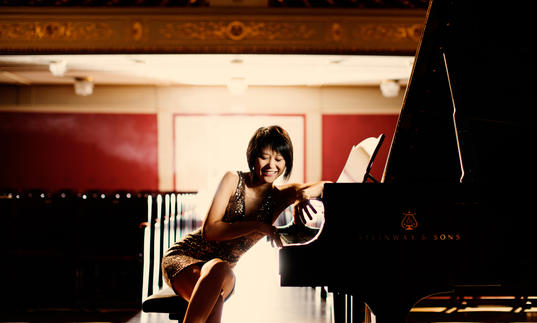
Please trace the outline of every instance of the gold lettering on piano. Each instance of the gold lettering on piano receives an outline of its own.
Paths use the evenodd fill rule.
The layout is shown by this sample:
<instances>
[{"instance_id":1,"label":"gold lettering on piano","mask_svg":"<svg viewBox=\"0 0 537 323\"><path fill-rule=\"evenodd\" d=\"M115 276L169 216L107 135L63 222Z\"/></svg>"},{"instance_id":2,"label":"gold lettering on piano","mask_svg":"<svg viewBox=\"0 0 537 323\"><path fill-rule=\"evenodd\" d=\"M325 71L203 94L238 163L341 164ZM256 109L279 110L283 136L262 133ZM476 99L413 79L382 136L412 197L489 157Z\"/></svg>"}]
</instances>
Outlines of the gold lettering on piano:
<instances>
[{"instance_id":1,"label":"gold lettering on piano","mask_svg":"<svg viewBox=\"0 0 537 323\"><path fill-rule=\"evenodd\" d=\"M401 226L404 230L409 231L415 230L418 226L418 223L416 217L416 213L411 211L408 211L403 213L403 219L401 223Z\"/></svg>"},{"instance_id":2,"label":"gold lettering on piano","mask_svg":"<svg viewBox=\"0 0 537 323\"><path fill-rule=\"evenodd\" d=\"M447 233L424 233L420 234L408 233L366 233L358 235L358 239L361 241L461 241L463 236L459 233L445 232Z\"/></svg>"},{"instance_id":3,"label":"gold lettering on piano","mask_svg":"<svg viewBox=\"0 0 537 323\"><path fill-rule=\"evenodd\" d=\"M448 234L445 233L441 234L433 234L432 236L433 240L448 241L452 240L456 241L461 240L461 235L458 233L451 234L447 233Z\"/></svg>"}]
</instances>

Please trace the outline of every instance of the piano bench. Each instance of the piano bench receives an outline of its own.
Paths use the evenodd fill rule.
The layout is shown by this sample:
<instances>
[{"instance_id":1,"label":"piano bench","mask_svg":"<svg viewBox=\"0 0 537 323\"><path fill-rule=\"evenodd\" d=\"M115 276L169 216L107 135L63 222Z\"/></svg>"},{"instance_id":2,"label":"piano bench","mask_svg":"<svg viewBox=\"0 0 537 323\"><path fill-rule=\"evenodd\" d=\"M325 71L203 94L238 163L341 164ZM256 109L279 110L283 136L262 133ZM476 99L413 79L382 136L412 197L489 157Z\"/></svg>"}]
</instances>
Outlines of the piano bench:
<instances>
[{"instance_id":1,"label":"piano bench","mask_svg":"<svg viewBox=\"0 0 537 323\"><path fill-rule=\"evenodd\" d=\"M187 310L188 302L174 292L169 286L166 285L156 293L150 296L142 302L142 311L148 313L152 312L161 313L169 313L170 320L176 320L182 322L184 316Z\"/></svg>"}]
</instances>

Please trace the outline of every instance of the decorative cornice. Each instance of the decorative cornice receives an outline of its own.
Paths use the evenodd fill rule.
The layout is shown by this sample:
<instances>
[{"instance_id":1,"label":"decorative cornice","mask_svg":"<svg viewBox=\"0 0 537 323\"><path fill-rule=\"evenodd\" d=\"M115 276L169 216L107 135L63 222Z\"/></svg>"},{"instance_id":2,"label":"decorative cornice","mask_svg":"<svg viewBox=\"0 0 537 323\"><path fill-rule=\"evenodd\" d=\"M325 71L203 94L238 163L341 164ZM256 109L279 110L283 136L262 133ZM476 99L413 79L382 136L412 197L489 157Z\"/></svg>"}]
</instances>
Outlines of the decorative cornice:
<instances>
[{"instance_id":1,"label":"decorative cornice","mask_svg":"<svg viewBox=\"0 0 537 323\"><path fill-rule=\"evenodd\" d=\"M0 14L0 53L11 53L324 53L414 55L424 26L425 10L391 10L354 9L350 10L292 9L229 9L209 10L202 8L176 9L165 8L159 9L121 9L113 8L91 9L76 9L58 8L43 10L16 8L6 8Z\"/></svg>"}]
</instances>

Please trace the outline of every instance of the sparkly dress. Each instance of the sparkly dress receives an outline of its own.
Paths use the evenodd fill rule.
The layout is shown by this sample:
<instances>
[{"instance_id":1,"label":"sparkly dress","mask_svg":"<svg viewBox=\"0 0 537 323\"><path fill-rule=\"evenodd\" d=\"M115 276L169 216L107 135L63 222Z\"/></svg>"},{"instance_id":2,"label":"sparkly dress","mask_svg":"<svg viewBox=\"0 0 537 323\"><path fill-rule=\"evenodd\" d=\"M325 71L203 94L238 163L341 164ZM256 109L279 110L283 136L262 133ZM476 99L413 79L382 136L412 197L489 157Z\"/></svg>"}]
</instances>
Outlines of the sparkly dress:
<instances>
[{"instance_id":1,"label":"sparkly dress","mask_svg":"<svg viewBox=\"0 0 537 323\"><path fill-rule=\"evenodd\" d=\"M163 277L167 284L171 286L171 281L184 269L193 264L202 264L212 259L217 258L221 259L233 265L235 265L241 256L255 244L255 243L264 236L260 234L255 234L224 241L208 241L202 236L201 227L186 236L168 249L162 260L162 265ZM254 220L271 224L273 215L272 189L267 192L263 199L259 210L255 216L245 217L245 182L247 174L238 171L239 179L235 193L230 198L223 219L224 222L232 223L238 221L250 221Z\"/></svg>"}]
</instances>

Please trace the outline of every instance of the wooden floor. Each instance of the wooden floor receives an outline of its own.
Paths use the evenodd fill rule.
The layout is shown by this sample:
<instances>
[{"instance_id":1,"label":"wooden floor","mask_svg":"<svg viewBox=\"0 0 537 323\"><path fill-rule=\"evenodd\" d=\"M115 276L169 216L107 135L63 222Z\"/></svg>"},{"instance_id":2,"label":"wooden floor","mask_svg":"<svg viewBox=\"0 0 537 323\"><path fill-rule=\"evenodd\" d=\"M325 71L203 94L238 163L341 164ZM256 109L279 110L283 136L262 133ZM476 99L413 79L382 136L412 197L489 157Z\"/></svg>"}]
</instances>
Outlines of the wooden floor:
<instances>
[{"instance_id":1,"label":"wooden floor","mask_svg":"<svg viewBox=\"0 0 537 323\"><path fill-rule=\"evenodd\" d=\"M325 305L318 300L319 293L313 289L303 288L285 288L279 292L271 295L279 297L276 302L269 304L263 303L261 298L254 298L247 300L242 304L234 303L233 305L230 298L224 309L223 323L259 322L262 323L324 323L332 322L330 311ZM127 322L132 323L146 323L169 322L168 314L152 313L145 313L141 312Z\"/></svg>"},{"instance_id":2,"label":"wooden floor","mask_svg":"<svg viewBox=\"0 0 537 323\"><path fill-rule=\"evenodd\" d=\"M234 270L237 280L234 293L224 306L223 323L333 323L333 300L330 294L326 300L320 297L320 289L305 287L296 288L288 287L280 287L278 271L278 250L271 248L266 241L262 240L245 255ZM21 316L11 315L0 313L0 322L112 322L143 323L170 322L167 314L143 313L134 309L129 311L97 311L82 313L75 313L67 311L47 311L31 313L25 313ZM524 314L500 313L491 312L450 314L413 312L407 319L407 323L458 322L537 322L537 312ZM376 319L372 318L369 322L374 323Z\"/></svg>"},{"instance_id":3,"label":"wooden floor","mask_svg":"<svg viewBox=\"0 0 537 323\"><path fill-rule=\"evenodd\" d=\"M333 300L330 296L325 300L320 297L320 288L302 287L298 288L290 287L280 287L278 268L278 250L272 247L263 239L244 255L234 270L236 277L236 284L234 292L230 299L225 303L222 322L227 323L329 323L333 322L331 306ZM29 311L10 313L0 310L0 322L124 322L133 323L170 322L167 314L145 313L141 312L136 309L93 309L88 311L57 308L53 309L41 309L37 311Z\"/></svg>"},{"instance_id":4,"label":"wooden floor","mask_svg":"<svg viewBox=\"0 0 537 323\"><path fill-rule=\"evenodd\" d=\"M243 322L270 323L332 323L331 299L330 295L325 301L320 296L320 288L300 287L280 287L278 271L278 254L277 249L271 248L269 243L262 240L244 255L235 269L236 283L234 295L225 303L222 323L239 323ZM169 321L167 314L147 313L140 312L127 323L144 323L165 322Z\"/></svg>"}]
</instances>

